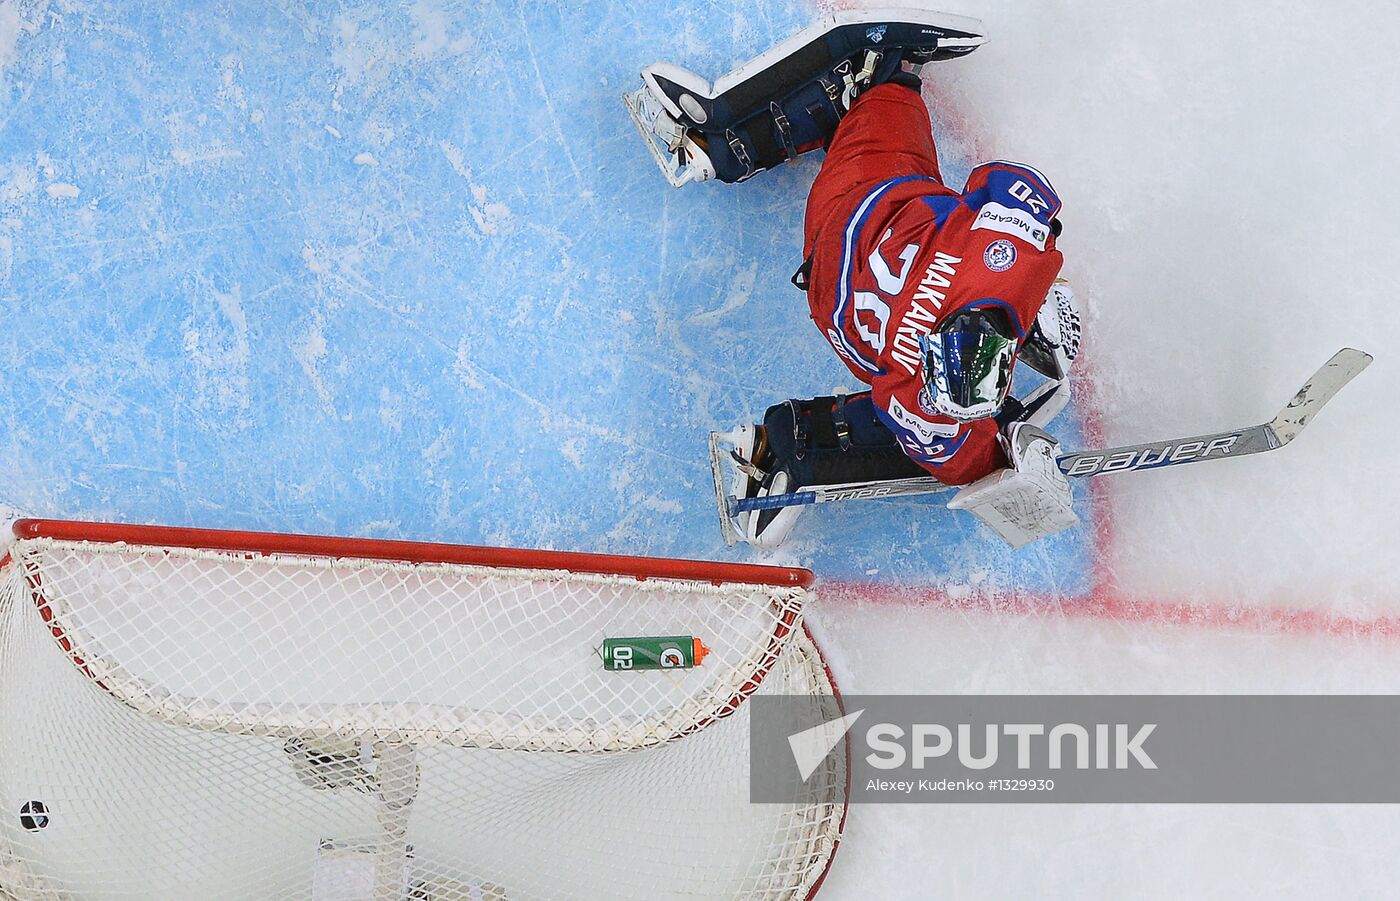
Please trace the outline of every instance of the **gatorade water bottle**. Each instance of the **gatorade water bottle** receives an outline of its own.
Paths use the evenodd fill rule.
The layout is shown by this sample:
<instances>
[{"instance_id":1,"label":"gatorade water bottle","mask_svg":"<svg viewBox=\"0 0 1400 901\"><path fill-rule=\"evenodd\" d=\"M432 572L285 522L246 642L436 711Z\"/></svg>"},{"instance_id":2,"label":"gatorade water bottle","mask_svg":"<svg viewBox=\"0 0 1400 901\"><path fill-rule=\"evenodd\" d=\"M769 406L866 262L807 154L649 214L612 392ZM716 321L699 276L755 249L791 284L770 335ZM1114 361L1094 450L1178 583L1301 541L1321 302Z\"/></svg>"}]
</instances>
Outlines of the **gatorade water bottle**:
<instances>
[{"instance_id":1,"label":"gatorade water bottle","mask_svg":"<svg viewBox=\"0 0 1400 901\"><path fill-rule=\"evenodd\" d=\"M704 658L710 651L697 636L653 636L643 637L609 638L604 640L602 650L604 669L612 671L670 669L676 668L683 669L701 665Z\"/></svg>"}]
</instances>

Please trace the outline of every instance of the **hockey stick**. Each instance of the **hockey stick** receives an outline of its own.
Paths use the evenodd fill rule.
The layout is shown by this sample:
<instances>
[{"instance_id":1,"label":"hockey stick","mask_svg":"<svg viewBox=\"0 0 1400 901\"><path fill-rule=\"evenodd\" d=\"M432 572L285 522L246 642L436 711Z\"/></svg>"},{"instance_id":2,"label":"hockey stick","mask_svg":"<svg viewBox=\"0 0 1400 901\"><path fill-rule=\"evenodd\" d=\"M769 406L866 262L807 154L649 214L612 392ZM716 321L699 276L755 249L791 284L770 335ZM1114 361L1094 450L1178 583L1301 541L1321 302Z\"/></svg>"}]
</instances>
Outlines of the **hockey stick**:
<instances>
[{"instance_id":1,"label":"hockey stick","mask_svg":"<svg viewBox=\"0 0 1400 901\"><path fill-rule=\"evenodd\" d=\"M1062 471L1069 477L1085 477L1244 456L1274 450L1290 443L1310 423L1320 409L1372 361L1370 354L1344 347L1319 369L1271 421L1247 428L1136 445L1064 454L1056 459ZM930 477L809 487L801 491L759 498L737 498L723 491L717 433L711 433L711 456L722 528L727 545L739 540L731 519L742 512L847 500L925 495L954 489Z\"/></svg>"}]
</instances>

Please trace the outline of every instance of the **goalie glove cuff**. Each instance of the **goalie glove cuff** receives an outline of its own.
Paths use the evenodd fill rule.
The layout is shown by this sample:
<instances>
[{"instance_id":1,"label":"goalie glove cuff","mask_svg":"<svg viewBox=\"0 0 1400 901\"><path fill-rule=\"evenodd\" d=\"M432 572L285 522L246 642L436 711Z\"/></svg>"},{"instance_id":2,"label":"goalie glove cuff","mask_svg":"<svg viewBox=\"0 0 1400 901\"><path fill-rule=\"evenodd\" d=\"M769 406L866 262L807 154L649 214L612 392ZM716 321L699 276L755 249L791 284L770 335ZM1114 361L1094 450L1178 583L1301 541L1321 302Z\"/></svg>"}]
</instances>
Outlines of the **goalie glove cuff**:
<instances>
[{"instance_id":1,"label":"goalie glove cuff","mask_svg":"<svg viewBox=\"0 0 1400 901\"><path fill-rule=\"evenodd\" d=\"M1033 369L1052 380L1062 380L1066 378L1078 353L1081 333L1081 314L1079 302L1069 282L1059 277L1053 284L1020 350L1020 359Z\"/></svg>"}]
</instances>

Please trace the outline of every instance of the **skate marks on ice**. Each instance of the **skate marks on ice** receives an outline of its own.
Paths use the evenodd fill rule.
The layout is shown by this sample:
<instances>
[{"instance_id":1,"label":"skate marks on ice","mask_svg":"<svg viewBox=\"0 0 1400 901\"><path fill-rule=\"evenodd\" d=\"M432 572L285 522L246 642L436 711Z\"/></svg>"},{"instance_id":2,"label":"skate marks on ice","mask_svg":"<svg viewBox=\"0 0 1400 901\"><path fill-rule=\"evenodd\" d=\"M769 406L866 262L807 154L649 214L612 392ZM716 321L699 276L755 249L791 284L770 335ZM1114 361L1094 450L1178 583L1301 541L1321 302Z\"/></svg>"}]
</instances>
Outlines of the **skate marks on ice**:
<instances>
[{"instance_id":1,"label":"skate marks on ice","mask_svg":"<svg viewBox=\"0 0 1400 901\"><path fill-rule=\"evenodd\" d=\"M309 6L191 11L93 3L22 30L3 80L10 126L0 138L0 227L7 277L0 291L27 327L0 339L16 376L0 382L0 444L10 461L10 498L35 513L698 556L726 556L713 527L704 437L787 397L824 393L844 376L787 281L799 251L803 199L819 160L781 167L741 187L702 185L675 192L660 178L615 97L657 58L718 75L810 21L814 9L794 0L728 8L599 3L417 4L406 10ZM807 523L801 559L829 572L923 579L981 560L990 544L938 505L902 505L873 518L837 516ZM942 133L953 178L967 153ZM78 197L45 190L56 183L77 186Z\"/></svg>"},{"instance_id":2,"label":"skate marks on ice","mask_svg":"<svg viewBox=\"0 0 1400 901\"><path fill-rule=\"evenodd\" d=\"M3 444L19 457L16 490L32 509L152 519L416 534L586 545L595 525L649 499L670 509L701 462L677 437L689 423L673 418L680 375L695 364L658 354L658 332L701 306L749 255L777 261L781 233L752 248L730 236L739 206L697 211L662 242L725 250L724 258L693 263L673 253L669 284L654 281L654 212L664 194L635 159L607 82L636 77L616 35L635 34L644 9L507 4L386 11L309 7L194 13L95 4L23 32L5 76L9 115L22 124L0 136L7 297L30 326L6 341L16 375L2 389L11 420ZM680 525L667 514L629 534L661 552ZM686 336L701 361L712 355L703 336ZM77 199L45 191L58 182L82 188ZM703 34L725 31L695 14ZM99 135L77 108L106 123ZM762 4L751 15L783 17Z\"/></svg>"}]
</instances>

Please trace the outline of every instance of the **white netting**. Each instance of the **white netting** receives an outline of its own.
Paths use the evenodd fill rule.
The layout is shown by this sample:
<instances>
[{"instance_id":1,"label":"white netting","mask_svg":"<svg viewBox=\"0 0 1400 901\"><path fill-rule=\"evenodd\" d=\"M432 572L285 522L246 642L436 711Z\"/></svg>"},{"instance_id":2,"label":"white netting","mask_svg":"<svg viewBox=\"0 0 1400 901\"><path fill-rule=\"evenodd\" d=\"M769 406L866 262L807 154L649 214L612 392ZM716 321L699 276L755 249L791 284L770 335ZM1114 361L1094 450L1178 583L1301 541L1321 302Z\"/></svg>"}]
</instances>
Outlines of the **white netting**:
<instances>
[{"instance_id":1,"label":"white netting","mask_svg":"<svg viewBox=\"0 0 1400 901\"><path fill-rule=\"evenodd\" d=\"M39 539L16 542L0 588L0 890L22 898L520 900L536 898L805 898L833 854L843 812L839 804L749 805L748 720L730 713L754 692L821 695L833 689L801 622L802 589L478 567ZM701 666L684 671L606 672L596 651L606 636L696 635L713 650ZM828 780L845 779L835 763Z\"/></svg>"}]
</instances>

